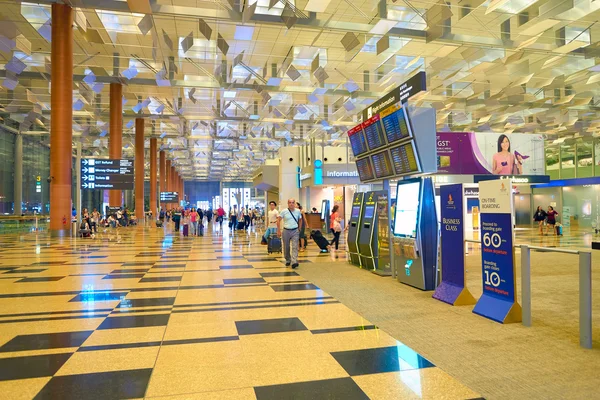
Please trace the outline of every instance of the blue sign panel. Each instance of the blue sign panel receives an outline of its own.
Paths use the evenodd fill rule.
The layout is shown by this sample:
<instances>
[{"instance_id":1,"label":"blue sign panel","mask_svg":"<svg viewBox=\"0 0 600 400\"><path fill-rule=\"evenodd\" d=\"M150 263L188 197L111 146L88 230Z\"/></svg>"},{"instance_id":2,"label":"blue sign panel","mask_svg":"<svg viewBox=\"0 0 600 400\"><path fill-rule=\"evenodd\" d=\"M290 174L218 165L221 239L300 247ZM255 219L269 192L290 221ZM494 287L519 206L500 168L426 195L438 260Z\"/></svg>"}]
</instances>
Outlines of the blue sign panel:
<instances>
[{"instance_id":1,"label":"blue sign panel","mask_svg":"<svg viewBox=\"0 0 600 400\"><path fill-rule=\"evenodd\" d=\"M463 249L464 247L464 220L463 197L463 184L454 184L441 186L440 191L441 213L441 246L442 282L436 289L433 295L434 298L452 305L467 305L476 303L474 298L465 287L465 257Z\"/></svg>"},{"instance_id":2,"label":"blue sign panel","mask_svg":"<svg viewBox=\"0 0 600 400\"><path fill-rule=\"evenodd\" d=\"M516 289L513 244L513 208L511 198L511 182L503 180L480 182L481 222L480 226L481 234L483 293L472 312L502 323L511 322L517 322L521 320L521 309L516 300Z\"/></svg>"}]
</instances>

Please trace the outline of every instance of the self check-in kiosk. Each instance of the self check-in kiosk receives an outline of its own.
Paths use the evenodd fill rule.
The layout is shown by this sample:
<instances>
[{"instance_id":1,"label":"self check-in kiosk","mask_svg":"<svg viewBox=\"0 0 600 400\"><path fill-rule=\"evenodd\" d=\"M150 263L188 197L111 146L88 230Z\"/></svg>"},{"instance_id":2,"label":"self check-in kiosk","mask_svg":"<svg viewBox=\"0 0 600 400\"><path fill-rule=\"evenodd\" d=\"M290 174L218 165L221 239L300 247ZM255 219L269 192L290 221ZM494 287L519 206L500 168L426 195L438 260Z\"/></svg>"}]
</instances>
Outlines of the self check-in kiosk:
<instances>
[{"instance_id":1,"label":"self check-in kiosk","mask_svg":"<svg viewBox=\"0 0 600 400\"><path fill-rule=\"evenodd\" d=\"M438 224L436 213L434 187L431 178L415 178L399 181L397 189L397 200L395 213L393 246L394 252L394 260L399 282L424 290L434 290L437 285L437 266L439 241Z\"/></svg>"},{"instance_id":2,"label":"self check-in kiosk","mask_svg":"<svg viewBox=\"0 0 600 400\"><path fill-rule=\"evenodd\" d=\"M353 199L350 219L349 221L347 243L350 262L355 265L360 266L361 263L358 245L359 234L361 223L363 208L364 193L355 193Z\"/></svg>"},{"instance_id":3,"label":"self check-in kiosk","mask_svg":"<svg viewBox=\"0 0 600 400\"><path fill-rule=\"evenodd\" d=\"M380 239L378 233L378 210L378 202L383 196L387 201L387 191L376 191L372 192L367 192L364 197L362 217L358 234L358 248L360 255L361 267L373 271L378 269L380 262Z\"/></svg>"}]
</instances>

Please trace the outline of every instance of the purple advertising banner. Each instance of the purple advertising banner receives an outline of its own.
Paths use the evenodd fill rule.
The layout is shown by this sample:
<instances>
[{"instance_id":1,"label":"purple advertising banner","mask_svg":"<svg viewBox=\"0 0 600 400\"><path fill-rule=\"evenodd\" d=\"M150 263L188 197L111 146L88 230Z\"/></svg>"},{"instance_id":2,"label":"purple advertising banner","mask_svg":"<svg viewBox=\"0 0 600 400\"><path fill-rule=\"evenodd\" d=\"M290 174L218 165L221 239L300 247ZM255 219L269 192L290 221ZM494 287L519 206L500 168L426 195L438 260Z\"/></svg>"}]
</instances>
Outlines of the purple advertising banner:
<instances>
[{"instance_id":1,"label":"purple advertising banner","mask_svg":"<svg viewBox=\"0 0 600 400\"><path fill-rule=\"evenodd\" d=\"M532 134L509 134L458 132L437 132L437 141L438 173L445 174L488 175L545 175L544 140L542 135Z\"/></svg>"},{"instance_id":2,"label":"purple advertising banner","mask_svg":"<svg viewBox=\"0 0 600 400\"><path fill-rule=\"evenodd\" d=\"M441 224L441 248L442 280L440 285L436 289L433 295L434 298L452 305L459 305L474 304L474 299L465 287L464 224L463 188L463 184L453 184L440 186Z\"/></svg>"}]
</instances>

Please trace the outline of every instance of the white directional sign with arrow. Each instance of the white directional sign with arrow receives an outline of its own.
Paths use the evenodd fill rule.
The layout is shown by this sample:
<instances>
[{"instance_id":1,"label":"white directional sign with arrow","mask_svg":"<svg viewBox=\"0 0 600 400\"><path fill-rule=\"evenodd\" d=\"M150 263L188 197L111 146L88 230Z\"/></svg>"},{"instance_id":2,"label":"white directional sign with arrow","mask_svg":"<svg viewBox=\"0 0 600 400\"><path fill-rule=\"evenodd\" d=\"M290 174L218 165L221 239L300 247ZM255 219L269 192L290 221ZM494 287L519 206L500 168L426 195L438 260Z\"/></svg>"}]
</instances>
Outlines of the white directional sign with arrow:
<instances>
[{"instance_id":1,"label":"white directional sign with arrow","mask_svg":"<svg viewBox=\"0 0 600 400\"><path fill-rule=\"evenodd\" d=\"M81 188L91 190L96 189L119 190L132 190L134 186L134 173L133 160L125 159L81 159L81 175L82 179Z\"/></svg>"}]
</instances>

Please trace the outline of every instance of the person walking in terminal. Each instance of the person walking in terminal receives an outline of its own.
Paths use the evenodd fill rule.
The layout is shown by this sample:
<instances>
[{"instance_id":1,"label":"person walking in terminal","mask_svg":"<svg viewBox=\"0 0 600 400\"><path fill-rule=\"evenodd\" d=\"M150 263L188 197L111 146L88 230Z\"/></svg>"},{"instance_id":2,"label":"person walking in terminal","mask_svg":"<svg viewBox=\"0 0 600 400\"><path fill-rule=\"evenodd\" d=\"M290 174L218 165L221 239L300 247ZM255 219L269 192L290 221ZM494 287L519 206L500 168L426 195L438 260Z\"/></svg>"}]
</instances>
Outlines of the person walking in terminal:
<instances>
[{"instance_id":1,"label":"person walking in terminal","mask_svg":"<svg viewBox=\"0 0 600 400\"><path fill-rule=\"evenodd\" d=\"M225 211L221 205L220 204L216 212L217 217L216 222L219 223L219 228L222 230L223 221L225 213Z\"/></svg>"},{"instance_id":2,"label":"person walking in terminal","mask_svg":"<svg viewBox=\"0 0 600 400\"><path fill-rule=\"evenodd\" d=\"M265 222L266 226L265 232L260 243L267 246L269 237L273 234L277 234L278 230L279 212L277 209L277 205L275 201L269 201L269 210L267 214L267 218Z\"/></svg>"},{"instance_id":3,"label":"person walking in terminal","mask_svg":"<svg viewBox=\"0 0 600 400\"><path fill-rule=\"evenodd\" d=\"M335 243L335 250L339 250L339 241L342 230L341 223L340 224L341 219L338 212L339 206L335 205L332 210L330 218L330 229L334 236L334 237L330 244L331 248ZM336 257L338 257L337 255L336 253Z\"/></svg>"},{"instance_id":4,"label":"person walking in terminal","mask_svg":"<svg viewBox=\"0 0 600 400\"><path fill-rule=\"evenodd\" d=\"M542 208L541 206L538 206L533 219L538 223L540 236L541 235L543 235L543 226L545 219L546 221L547 214Z\"/></svg>"},{"instance_id":5,"label":"person walking in terminal","mask_svg":"<svg viewBox=\"0 0 600 400\"><path fill-rule=\"evenodd\" d=\"M196 235L198 234L198 223L199 215L196 209L192 208L189 216L190 216L191 227L192 229L191 235L195 236Z\"/></svg>"},{"instance_id":6,"label":"person walking in terminal","mask_svg":"<svg viewBox=\"0 0 600 400\"><path fill-rule=\"evenodd\" d=\"M556 228L555 230L556 220L556 216L559 216L558 212L556 212L552 206L548 206L547 216L546 235L549 227L554 233L554 235L557 235Z\"/></svg>"},{"instance_id":7,"label":"person walking in terminal","mask_svg":"<svg viewBox=\"0 0 600 400\"><path fill-rule=\"evenodd\" d=\"M179 232L181 219L182 218L183 210L175 209L173 211L172 219L174 223L174 230L175 232Z\"/></svg>"},{"instance_id":8,"label":"person walking in terminal","mask_svg":"<svg viewBox=\"0 0 600 400\"><path fill-rule=\"evenodd\" d=\"M310 231L310 227L308 225L305 213L300 203L297 203L297 207L300 211L302 216L299 225L300 225L299 230L299 244L300 250L306 250L307 248L307 242L306 231L307 227Z\"/></svg>"},{"instance_id":9,"label":"person walking in terminal","mask_svg":"<svg viewBox=\"0 0 600 400\"><path fill-rule=\"evenodd\" d=\"M232 209L230 210L229 221L229 225L232 235L235 230L237 225L237 205L234 205Z\"/></svg>"},{"instance_id":10,"label":"person walking in terminal","mask_svg":"<svg viewBox=\"0 0 600 400\"><path fill-rule=\"evenodd\" d=\"M300 227L299 223L302 216L299 210L296 209L296 203L295 199L291 198L287 201L288 208L280 212L278 219L278 236L282 236L284 255L286 262L285 266L290 266L294 269L298 267L299 226ZM281 230L281 225L283 225L283 236Z\"/></svg>"}]
</instances>

